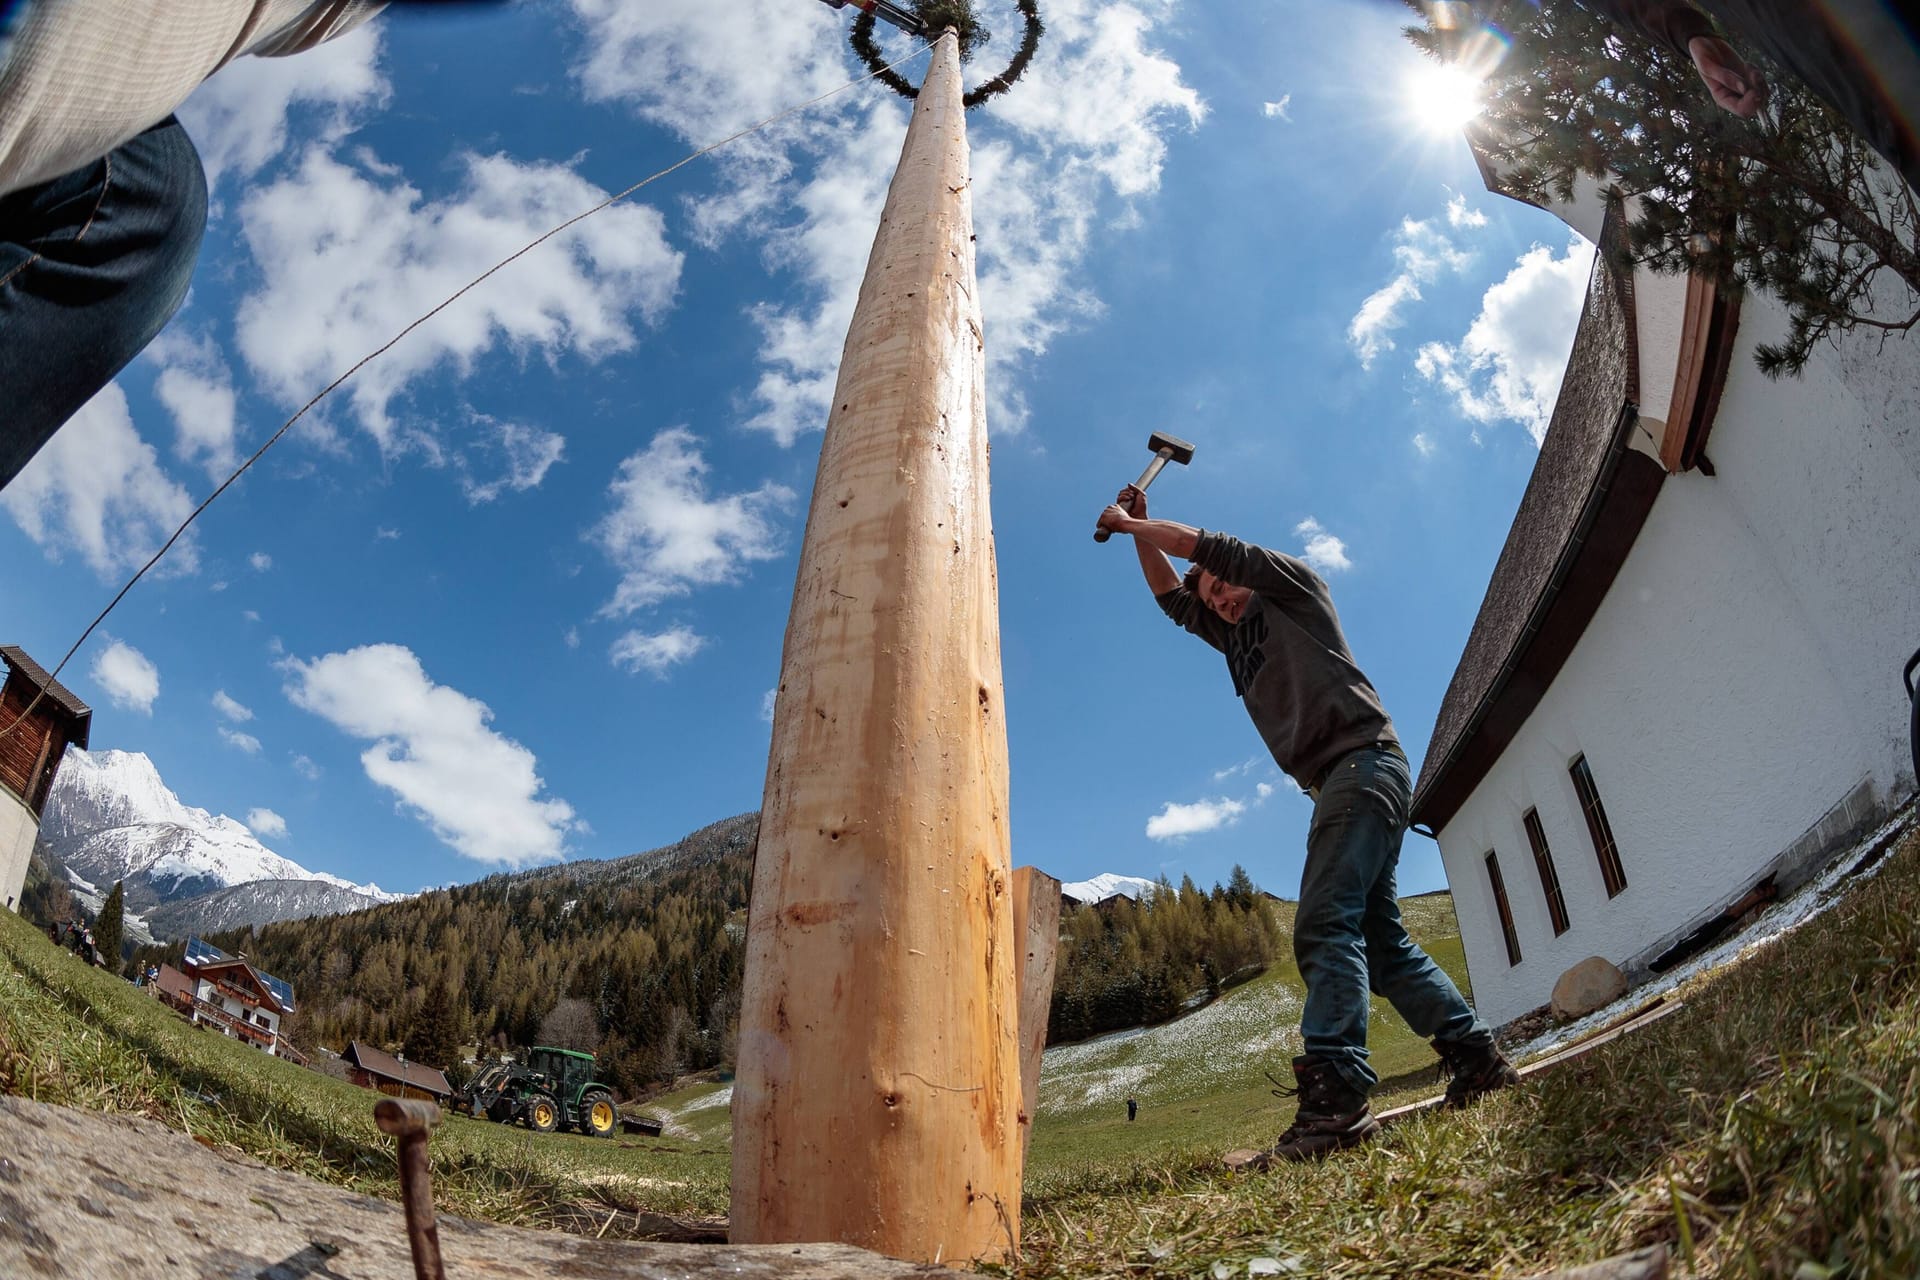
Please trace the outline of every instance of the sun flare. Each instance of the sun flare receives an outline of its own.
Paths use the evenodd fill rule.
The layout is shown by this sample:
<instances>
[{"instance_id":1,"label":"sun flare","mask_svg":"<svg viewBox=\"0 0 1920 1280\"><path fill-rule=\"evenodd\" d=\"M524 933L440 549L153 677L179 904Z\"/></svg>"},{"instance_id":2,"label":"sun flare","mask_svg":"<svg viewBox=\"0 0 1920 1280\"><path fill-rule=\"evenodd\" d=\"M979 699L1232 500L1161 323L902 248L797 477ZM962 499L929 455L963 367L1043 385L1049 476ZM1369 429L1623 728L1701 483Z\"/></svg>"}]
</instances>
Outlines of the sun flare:
<instances>
[{"instance_id":1,"label":"sun flare","mask_svg":"<svg viewBox=\"0 0 1920 1280\"><path fill-rule=\"evenodd\" d=\"M1456 66L1435 64L1424 66L1409 77L1405 88L1407 109L1423 129L1434 134L1455 134L1479 114L1485 107L1483 81Z\"/></svg>"}]
</instances>

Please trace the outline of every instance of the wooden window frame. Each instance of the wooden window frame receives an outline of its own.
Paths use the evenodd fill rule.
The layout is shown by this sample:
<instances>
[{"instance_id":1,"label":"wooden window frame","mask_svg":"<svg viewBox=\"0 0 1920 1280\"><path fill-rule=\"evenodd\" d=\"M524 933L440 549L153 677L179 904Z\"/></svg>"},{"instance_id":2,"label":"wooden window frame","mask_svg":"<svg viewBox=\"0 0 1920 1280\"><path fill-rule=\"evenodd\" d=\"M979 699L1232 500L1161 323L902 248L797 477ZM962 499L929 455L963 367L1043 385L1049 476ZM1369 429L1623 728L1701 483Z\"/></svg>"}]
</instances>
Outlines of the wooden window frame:
<instances>
[{"instance_id":1,"label":"wooden window frame","mask_svg":"<svg viewBox=\"0 0 1920 1280\"><path fill-rule=\"evenodd\" d=\"M1555 937L1565 934L1571 926L1563 891L1537 809L1529 809L1523 816L1523 821L1548 909Z\"/></svg>"},{"instance_id":2,"label":"wooden window frame","mask_svg":"<svg viewBox=\"0 0 1920 1280\"><path fill-rule=\"evenodd\" d=\"M1485 856L1485 862L1501 926L1510 967L1516 967L1523 959L1517 935L1510 903L1495 851L1490 849Z\"/></svg>"},{"instance_id":3,"label":"wooden window frame","mask_svg":"<svg viewBox=\"0 0 1920 1280\"><path fill-rule=\"evenodd\" d=\"M1570 762L1569 769L1600 867L1609 899L1619 896L1629 886L1616 843L1590 766L1583 752Z\"/></svg>"}]
</instances>

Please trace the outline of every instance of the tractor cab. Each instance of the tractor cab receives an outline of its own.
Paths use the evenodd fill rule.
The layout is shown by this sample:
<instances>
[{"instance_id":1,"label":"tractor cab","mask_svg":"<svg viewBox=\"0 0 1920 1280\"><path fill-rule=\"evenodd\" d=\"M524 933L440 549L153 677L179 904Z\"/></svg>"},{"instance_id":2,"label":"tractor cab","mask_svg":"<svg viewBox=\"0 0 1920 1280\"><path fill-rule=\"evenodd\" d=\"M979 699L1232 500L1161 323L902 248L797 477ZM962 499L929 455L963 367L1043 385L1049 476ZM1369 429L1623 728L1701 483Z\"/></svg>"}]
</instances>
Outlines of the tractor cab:
<instances>
[{"instance_id":1,"label":"tractor cab","mask_svg":"<svg viewBox=\"0 0 1920 1280\"><path fill-rule=\"evenodd\" d=\"M593 1081L595 1060L593 1054L554 1047L536 1046L528 1053L527 1066L530 1071L546 1078L557 1097L570 1103L577 1099L582 1088Z\"/></svg>"}]
</instances>

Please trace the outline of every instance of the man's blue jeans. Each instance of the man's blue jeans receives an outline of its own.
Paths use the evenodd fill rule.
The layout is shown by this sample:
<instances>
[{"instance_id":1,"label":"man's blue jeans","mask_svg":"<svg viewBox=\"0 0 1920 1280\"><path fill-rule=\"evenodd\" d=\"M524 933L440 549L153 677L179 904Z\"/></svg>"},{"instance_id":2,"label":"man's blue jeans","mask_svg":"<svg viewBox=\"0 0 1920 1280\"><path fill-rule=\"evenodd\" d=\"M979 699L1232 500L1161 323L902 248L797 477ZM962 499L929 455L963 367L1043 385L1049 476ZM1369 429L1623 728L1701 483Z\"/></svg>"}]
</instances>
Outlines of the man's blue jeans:
<instances>
[{"instance_id":1,"label":"man's blue jeans","mask_svg":"<svg viewBox=\"0 0 1920 1280\"><path fill-rule=\"evenodd\" d=\"M165 326L185 296L206 222L207 194L200 158L181 126L171 116L93 163L51 181L0 196L0 487L8 483L67 420L126 365Z\"/></svg>"},{"instance_id":2,"label":"man's blue jeans","mask_svg":"<svg viewBox=\"0 0 1920 1280\"><path fill-rule=\"evenodd\" d=\"M1419 1036L1473 1044L1491 1043L1492 1031L1475 1014L1452 981L1407 935L1396 900L1395 877L1403 834L1409 819L1411 784L1407 762L1396 752L1368 748L1354 751L1336 761L1319 790L1308 838L1308 852L1294 934L1295 956L1307 990L1302 1022L1305 1054L1332 1062L1347 1083L1365 1094L1379 1081L1367 1062L1368 991L1386 998Z\"/></svg>"}]
</instances>

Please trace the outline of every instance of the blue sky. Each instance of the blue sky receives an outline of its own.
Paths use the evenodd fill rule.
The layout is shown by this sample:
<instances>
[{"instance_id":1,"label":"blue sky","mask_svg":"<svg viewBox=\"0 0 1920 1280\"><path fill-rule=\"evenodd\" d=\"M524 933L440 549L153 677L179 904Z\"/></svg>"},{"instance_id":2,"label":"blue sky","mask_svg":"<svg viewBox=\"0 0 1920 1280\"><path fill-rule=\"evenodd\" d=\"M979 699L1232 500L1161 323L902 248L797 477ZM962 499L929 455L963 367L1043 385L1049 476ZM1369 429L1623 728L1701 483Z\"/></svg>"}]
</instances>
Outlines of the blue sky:
<instances>
[{"instance_id":1,"label":"blue sky","mask_svg":"<svg viewBox=\"0 0 1920 1280\"><path fill-rule=\"evenodd\" d=\"M184 801L247 821L271 848L308 866L406 891L550 860L630 854L759 804L781 641L827 394L905 116L902 101L868 84L663 179L502 272L349 383L218 503L62 674L96 709L93 746L145 751ZM1460 135L1438 124L1398 4L1044 0L1050 31L1026 80L971 118L1017 861L1075 880L1103 871L1222 880L1236 861L1278 893L1296 890L1309 806L1264 756L1217 656L1161 619L1124 539L1091 541L1094 515L1141 468L1154 429L1195 441L1196 459L1156 483L1153 512L1310 556L1330 580L1350 640L1418 761L1532 463L1579 309L1590 253L1553 217L1486 194ZM542 230L719 137L853 78L843 15L811 0L698 5L579 0L385 15L355 34L294 60L243 60L211 79L182 112L213 177L214 212L189 301L167 331L0 496L0 635L50 665L171 526L314 391L447 293ZM1011 0L980 0L999 37L970 75L996 71L1018 32ZM1402 889L1444 885L1432 844L1409 836Z\"/></svg>"}]
</instances>

